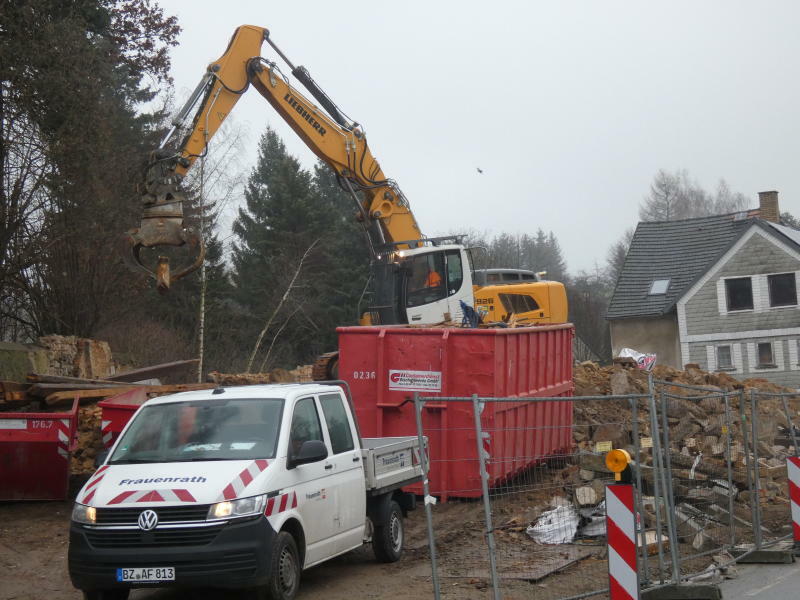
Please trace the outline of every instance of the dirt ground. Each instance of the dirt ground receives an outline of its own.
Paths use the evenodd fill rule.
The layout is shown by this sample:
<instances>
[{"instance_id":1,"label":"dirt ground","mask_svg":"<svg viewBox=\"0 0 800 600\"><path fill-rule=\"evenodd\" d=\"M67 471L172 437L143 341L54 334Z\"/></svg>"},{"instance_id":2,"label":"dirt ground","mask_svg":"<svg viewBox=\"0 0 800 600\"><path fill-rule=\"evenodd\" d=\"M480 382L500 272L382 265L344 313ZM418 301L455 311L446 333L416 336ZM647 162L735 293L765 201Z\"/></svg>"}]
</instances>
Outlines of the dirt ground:
<instances>
[{"instance_id":1,"label":"dirt ground","mask_svg":"<svg viewBox=\"0 0 800 600\"><path fill-rule=\"evenodd\" d=\"M68 527L71 503L65 502L0 503L0 600L63 600L80 598L81 594L71 586L67 571ZM406 554L400 562L387 565L376 562L367 546L304 572L298 599L303 600L324 597L328 600L349 600L356 598L420 599L433 596L428 555L424 510L412 512L407 523ZM436 506L435 519L442 557L442 597L471 600L489 598L491 594L485 577L480 576L485 554L483 536L475 529L480 517L481 505L477 503L454 503ZM517 580L509 581L504 587L504 598L558 598L566 590L583 589L588 582L602 582L606 572L606 561L598 556L588 558L537 584ZM131 599L185 600L207 598L235 598L235 595L209 591L138 590L131 595ZM477 576L449 577L455 566L472 569Z\"/></svg>"}]
</instances>

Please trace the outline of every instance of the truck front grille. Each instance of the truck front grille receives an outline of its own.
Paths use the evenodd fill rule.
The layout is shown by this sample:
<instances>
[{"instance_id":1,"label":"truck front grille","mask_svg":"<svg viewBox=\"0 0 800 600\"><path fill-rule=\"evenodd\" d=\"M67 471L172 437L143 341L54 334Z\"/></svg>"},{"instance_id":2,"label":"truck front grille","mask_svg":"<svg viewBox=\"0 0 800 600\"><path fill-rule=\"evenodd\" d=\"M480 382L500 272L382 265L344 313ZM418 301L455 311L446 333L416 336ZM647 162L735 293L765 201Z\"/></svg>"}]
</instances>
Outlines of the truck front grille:
<instances>
[{"instance_id":1,"label":"truck front grille","mask_svg":"<svg viewBox=\"0 0 800 600\"><path fill-rule=\"evenodd\" d=\"M205 521L210 505L193 505L162 507L155 507L151 506L135 508L97 508L96 523L100 525L136 525L141 512L147 509L154 510L158 516L159 523Z\"/></svg>"},{"instance_id":2,"label":"truck front grille","mask_svg":"<svg viewBox=\"0 0 800 600\"><path fill-rule=\"evenodd\" d=\"M199 546L206 545L212 542L223 528L224 523L217 526L158 529L146 532L139 530L101 528L84 530L90 545L96 548L137 548L165 546Z\"/></svg>"}]
</instances>

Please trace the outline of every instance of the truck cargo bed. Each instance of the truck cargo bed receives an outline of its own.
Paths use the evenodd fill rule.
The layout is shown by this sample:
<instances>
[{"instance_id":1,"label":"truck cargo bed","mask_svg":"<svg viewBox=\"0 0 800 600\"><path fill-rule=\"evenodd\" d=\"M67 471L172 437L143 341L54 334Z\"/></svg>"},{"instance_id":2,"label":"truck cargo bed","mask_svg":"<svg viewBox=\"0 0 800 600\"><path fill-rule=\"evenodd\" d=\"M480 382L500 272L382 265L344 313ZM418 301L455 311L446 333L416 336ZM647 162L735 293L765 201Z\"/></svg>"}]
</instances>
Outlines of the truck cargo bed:
<instances>
[{"instance_id":1,"label":"truck cargo bed","mask_svg":"<svg viewBox=\"0 0 800 600\"><path fill-rule=\"evenodd\" d=\"M362 456L365 470L366 487L368 494L378 494L405 486L420 481L422 477L422 470L419 458L419 445L418 438L414 436L400 437L363 438Z\"/></svg>"}]
</instances>

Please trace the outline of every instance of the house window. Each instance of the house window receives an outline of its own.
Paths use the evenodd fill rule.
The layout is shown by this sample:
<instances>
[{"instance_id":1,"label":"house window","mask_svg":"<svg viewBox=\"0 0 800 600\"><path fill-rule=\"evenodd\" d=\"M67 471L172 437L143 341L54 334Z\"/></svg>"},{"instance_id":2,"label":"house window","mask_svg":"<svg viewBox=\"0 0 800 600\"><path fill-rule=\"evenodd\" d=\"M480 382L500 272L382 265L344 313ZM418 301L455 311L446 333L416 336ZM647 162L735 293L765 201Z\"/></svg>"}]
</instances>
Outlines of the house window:
<instances>
[{"instance_id":1,"label":"house window","mask_svg":"<svg viewBox=\"0 0 800 600\"><path fill-rule=\"evenodd\" d=\"M769 275L768 280L770 307L793 306L797 305L797 295L795 275L793 272L784 274Z\"/></svg>"},{"instance_id":2,"label":"house window","mask_svg":"<svg viewBox=\"0 0 800 600\"><path fill-rule=\"evenodd\" d=\"M652 282L648 295L657 295L666 294L670 283L670 279L659 279Z\"/></svg>"},{"instance_id":3,"label":"house window","mask_svg":"<svg viewBox=\"0 0 800 600\"><path fill-rule=\"evenodd\" d=\"M763 342L757 344L758 367L760 368L776 366L774 360L772 342Z\"/></svg>"},{"instance_id":4,"label":"house window","mask_svg":"<svg viewBox=\"0 0 800 600\"><path fill-rule=\"evenodd\" d=\"M717 354L717 368L720 370L730 370L734 369L731 346L729 345L724 345L720 346L717 346L716 350Z\"/></svg>"},{"instance_id":5,"label":"house window","mask_svg":"<svg viewBox=\"0 0 800 600\"><path fill-rule=\"evenodd\" d=\"M725 280L727 303L727 311L748 310L753 310L752 280L748 277L744 278L733 278Z\"/></svg>"}]
</instances>

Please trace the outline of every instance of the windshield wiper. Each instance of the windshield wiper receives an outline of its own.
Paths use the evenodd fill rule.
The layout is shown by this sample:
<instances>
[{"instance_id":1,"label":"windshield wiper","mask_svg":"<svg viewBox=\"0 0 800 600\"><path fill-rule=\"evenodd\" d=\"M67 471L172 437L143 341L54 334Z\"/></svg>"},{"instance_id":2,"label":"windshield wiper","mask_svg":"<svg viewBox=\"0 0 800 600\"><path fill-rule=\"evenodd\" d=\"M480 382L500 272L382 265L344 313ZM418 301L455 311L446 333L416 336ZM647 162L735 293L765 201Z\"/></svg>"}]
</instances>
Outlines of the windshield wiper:
<instances>
[{"instance_id":1,"label":"windshield wiper","mask_svg":"<svg viewBox=\"0 0 800 600\"><path fill-rule=\"evenodd\" d=\"M149 459L145 459L129 458L131 459L125 458L127 459L122 459L114 460L109 462L110 465L117 464L139 464L157 462L162 462L157 460Z\"/></svg>"}]
</instances>

